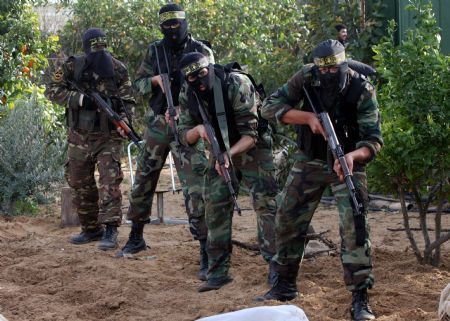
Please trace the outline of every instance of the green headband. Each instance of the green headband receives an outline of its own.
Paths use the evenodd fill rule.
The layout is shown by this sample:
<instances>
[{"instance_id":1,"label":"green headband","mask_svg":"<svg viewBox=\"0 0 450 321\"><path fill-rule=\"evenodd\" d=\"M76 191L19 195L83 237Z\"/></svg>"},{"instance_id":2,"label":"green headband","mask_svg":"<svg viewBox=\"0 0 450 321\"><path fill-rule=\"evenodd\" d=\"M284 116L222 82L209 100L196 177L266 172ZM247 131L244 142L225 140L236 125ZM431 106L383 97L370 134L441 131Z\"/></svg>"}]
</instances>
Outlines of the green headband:
<instances>
[{"instance_id":1,"label":"green headband","mask_svg":"<svg viewBox=\"0 0 450 321\"><path fill-rule=\"evenodd\" d=\"M201 69L209 66L209 62L207 58L205 57L203 58L202 58L198 61L192 63L184 68L183 67L183 72L186 76L192 73Z\"/></svg>"},{"instance_id":2,"label":"green headband","mask_svg":"<svg viewBox=\"0 0 450 321\"><path fill-rule=\"evenodd\" d=\"M185 19L185 15L186 16L184 11L169 11L167 12L166 12L159 14L159 23L162 24L168 20L175 19Z\"/></svg>"},{"instance_id":3,"label":"green headband","mask_svg":"<svg viewBox=\"0 0 450 321\"><path fill-rule=\"evenodd\" d=\"M329 66L338 65L345 61L346 57L345 55L345 51L342 51L342 52L332 56L324 57L318 58L320 57L315 57L314 60L314 64L319 67L325 67Z\"/></svg>"}]
</instances>

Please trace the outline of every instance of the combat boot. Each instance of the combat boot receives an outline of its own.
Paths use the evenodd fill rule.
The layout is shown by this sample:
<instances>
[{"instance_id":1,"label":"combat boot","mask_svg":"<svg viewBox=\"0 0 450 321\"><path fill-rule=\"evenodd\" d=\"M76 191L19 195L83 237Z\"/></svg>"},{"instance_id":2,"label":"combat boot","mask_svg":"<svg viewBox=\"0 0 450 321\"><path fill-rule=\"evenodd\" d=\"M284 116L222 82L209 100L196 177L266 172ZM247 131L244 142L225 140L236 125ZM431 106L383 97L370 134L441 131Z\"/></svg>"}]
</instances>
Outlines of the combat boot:
<instances>
[{"instance_id":1,"label":"combat boot","mask_svg":"<svg viewBox=\"0 0 450 321\"><path fill-rule=\"evenodd\" d=\"M106 227L104 234L98 245L98 249L106 251L107 250L112 250L116 248L118 244L117 237L118 237L118 233L117 226L109 224L107 224Z\"/></svg>"},{"instance_id":2,"label":"combat boot","mask_svg":"<svg viewBox=\"0 0 450 321\"><path fill-rule=\"evenodd\" d=\"M70 241L70 243L79 245L80 244L85 244L91 242L97 241L101 239L104 232L103 228L101 227L97 227L96 229L92 230L84 230L80 233L72 236L69 241Z\"/></svg>"},{"instance_id":3,"label":"combat boot","mask_svg":"<svg viewBox=\"0 0 450 321\"><path fill-rule=\"evenodd\" d=\"M268 300L288 301L292 300L298 296L298 291L297 287L296 282L299 266L297 262L287 265L280 265L275 261L271 261L273 270L277 273L276 281L272 287L268 292L261 296L254 298L254 301L260 302Z\"/></svg>"},{"instance_id":4,"label":"combat boot","mask_svg":"<svg viewBox=\"0 0 450 321\"><path fill-rule=\"evenodd\" d=\"M274 285L269 291L262 296L257 296L254 300L258 302L262 302L268 300L276 300L284 302L292 300L298 296L298 290L296 284L296 280L291 278L287 278L280 275L278 275Z\"/></svg>"},{"instance_id":5,"label":"combat boot","mask_svg":"<svg viewBox=\"0 0 450 321\"><path fill-rule=\"evenodd\" d=\"M122 249L116 256L122 256L125 254L134 254L144 250L146 250L147 246L143 236L144 227L147 222L145 221L132 221L131 231L130 232L128 241Z\"/></svg>"},{"instance_id":6,"label":"combat boot","mask_svg":"<svg viewBox=\"0 0 450 321\"><path fill-rule=\"evenodd\" d=\"M354 321L361 321L374 320L375 317L370 306L368 302L368 296L367 289L361 289L352 292L352 301L351 314Z\"/></svg>"},{"instance_id":7,"label":"combat boot","mask_svg":"<svg viewBox=\"0 0 450 321\"><path fill-rule=\"evenodd\" d=\"M199 287L197 291L199 292L203 292L220 289L221 287L233 281L233 280L234 279L229 276L225 276L223 277L215 278L211 278L206 281L203 285Z\"/></svg>"},{"instance_id":8,"label":"combat boot","mask_svg":"<svg viewBox=\"0 0 450 321\"><path fill-rule=\"evenodd\" d=\"M267 280L268 285L273 286L275 283L278 277L278 274L275 269L275 263L271 260L270 259L269 266L269 270Z\"/></svg>"},{"instance_id":9,"label":"combat boot","mask_svg":"<svg viewBox=\"0 0 450 321\"><path fill-rule=\"evenodd\" d=\"M207 280L208 264L208 256L206 250L206 245L207 239L202 239L204 240L199 240L200 244L200 263L199 270L197 274L197 278L200 280L205 281Z\"/></svg>"}]
</instances>

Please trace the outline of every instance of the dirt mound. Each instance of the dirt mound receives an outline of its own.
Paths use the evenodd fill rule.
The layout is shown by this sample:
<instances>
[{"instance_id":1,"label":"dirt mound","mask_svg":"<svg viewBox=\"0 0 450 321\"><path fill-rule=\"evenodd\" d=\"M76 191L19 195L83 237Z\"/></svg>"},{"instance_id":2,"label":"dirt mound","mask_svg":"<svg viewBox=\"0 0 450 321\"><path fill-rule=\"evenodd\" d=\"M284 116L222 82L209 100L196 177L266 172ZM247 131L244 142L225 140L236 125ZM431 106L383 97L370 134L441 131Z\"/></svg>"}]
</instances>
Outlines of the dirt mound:
<instances>
[{"instance_id":1,"label":"dirt mound","mask_svg":"<svg viewBox=\"0 0 450 321\"><path fill-rule=\"evenodd\" d=\"M75 246L66 241L71 234L78 232L78 228L60 229L58 217L28 218L22 217L0 221L0 311L9 321L66 320L130 320L183 321L254 306L252 298L269 290L266 284L267 266L256 252L234 246L231 272L235 281L220 290L201 294L195 291L201 283L194 277L198 268L198 243L193 240L186 225L150 225L146 227L145 236L151 248L139 255L141 260L115 258L115 253L99 251L94 244ZM440 292L450 280L450 253L448 244L443 251L443 265L439 268L418 265L403 232L390 232L387 227L397 227L401 222L400 214L376 212L371 214L376 284L371 293L371 303L379 320L397 320L424 321L437 320L437 309ZM339 256L319 256L304 262L298 283L301 295L291 303L303 308L310 321L349 320L350 294L344 288ZM313 222L317 232L331 230L325 235L338 244L337 215L334 207L321 207ZM253 211L245 210L242 217L234 217L234 238L241 242L255 243L255 215ZM181 195L167 195L166 212L168 216L184 218ZM120 244L125 244L130 227L126 225L120 228ZM241 198L240 203L243 208L250 208L249 198ZM444 225L449 227L449 219L446 215Z\"/></svg>"}]
</instances>

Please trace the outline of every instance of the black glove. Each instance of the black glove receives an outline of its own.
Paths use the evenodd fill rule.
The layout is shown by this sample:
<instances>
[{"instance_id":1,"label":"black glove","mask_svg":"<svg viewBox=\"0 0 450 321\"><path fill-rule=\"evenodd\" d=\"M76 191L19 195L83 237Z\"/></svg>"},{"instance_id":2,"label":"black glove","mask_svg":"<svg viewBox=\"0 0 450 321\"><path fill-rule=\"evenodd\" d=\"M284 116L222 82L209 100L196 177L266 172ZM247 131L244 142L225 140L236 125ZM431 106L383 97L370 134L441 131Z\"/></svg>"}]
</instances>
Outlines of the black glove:
<instances>
[{"instance_id":1,"label":"black glove","mask_svg":"<svg viewBox=\"0 0 450 321\"><path fill-rule=\"evenodd\" d=\"M95 110L97 109L97 105L93 99L86 95L84 95L82 105L81 107L87 110Z\"/></svg>"}]
</instances>

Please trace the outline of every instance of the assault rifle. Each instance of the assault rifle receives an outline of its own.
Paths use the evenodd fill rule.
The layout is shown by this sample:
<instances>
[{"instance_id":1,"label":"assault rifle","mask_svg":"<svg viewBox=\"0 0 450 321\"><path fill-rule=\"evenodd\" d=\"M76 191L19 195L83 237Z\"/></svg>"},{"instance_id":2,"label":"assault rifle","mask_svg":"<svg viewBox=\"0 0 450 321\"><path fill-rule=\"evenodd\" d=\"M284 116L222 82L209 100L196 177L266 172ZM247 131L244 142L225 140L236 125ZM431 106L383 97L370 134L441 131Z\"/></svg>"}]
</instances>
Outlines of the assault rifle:
<instances>
[{"instance_id":1,"label":"assault rifle","mask_svg":"<svg viewBox=\"0 0 450 321\"><path fill-rule=\"evenodd\" d=\"M121 128L125 133L130 140L141 150L139 142L143 139L135 132L135 130L122 119L120 117L106 102L100 95L99 93L91 89L83 90L73 82L69 81L70 85L85 96L91 98L96 104L99 109L104 112L116 128ZM122 107L125 109L125 106Z\"/></svg>"},{"instance_id":2,"label":"assault rifle","mask_svg":"<svg viewBox=\"0 0 450 321\"><path fill-rule=\"evenodd\" d=\"M221 152L219 144L216 137L214 129L211 124L201 103L196 94L194 93L197 101L199 110L202 118L209 142L212 148L212 152L214 156L218 162L225 181L231 194L234 205L234 211L235 209L240 216L241 214L241 210L237 202L237 195L233 187L230 173L229 169L225 167L226 162L225 161L224 153Z\"/></svg>"},{"instance_id":3,"label":"assault rifle","mask_svg":"<svg viewBox=\"0 0 450 321\"><path fill-rule=\"evenodd\" d=\"M167 108L169 113L170 120L170 125L175 139L176 147L179 157L180 165L183 166L183 159L181 151L181 145L178 133L176 119L177 114L174 106L170 84L169 73L168 75L169 66L164 46L162 47L164 51L164 55L166 66L167 73L162 73L160 64L158 50L158 48L155 44L155 49L158 71L162 81L163 89L167 104Z\"/></svg>"},{"instance_id":4,"label":"assault rifle","mask_svg":"<svg viewBox=\"0 0 450 321\"><path fill-rule=\"evenodd\" d=\"M343 172L345 183L350 195L350 200L352 207L356 233L356 244L359 246L363 246L365 241L365 225L364 206L358 194L353 180L353 176L350 172L348 165L345 159L344 151L342 146L339 142L329 115L322 107L320 112L316 109L306 87L303 84L303 90L312 109L319 119L324 130L327 138L328 145L335 159L338 160ZM317 97L319 101L321 100Z\"/></svg>"},{"instance_id":5,"label":"assault rifle","mask_svg":"<svg viewBox=\"0 0 450 321\"><path fill-rule=\"evenodd\" d=\"M181 145L178 133L177 125L176 120L177 113L173 103L172 92L171 94L169 75L165 73L160 74L162 81L165 95L167 103L167 108L169 113L170 119L170 125L175 138L176 148L178 153L181 166L183 166L183 163L181 149Z\"/></svg>"}]
</instances>

